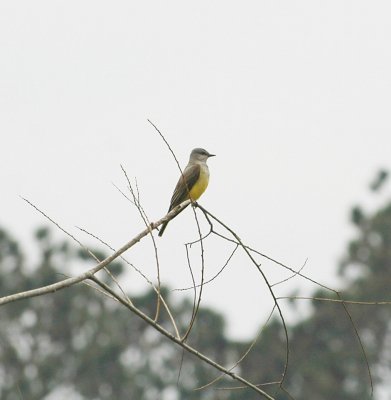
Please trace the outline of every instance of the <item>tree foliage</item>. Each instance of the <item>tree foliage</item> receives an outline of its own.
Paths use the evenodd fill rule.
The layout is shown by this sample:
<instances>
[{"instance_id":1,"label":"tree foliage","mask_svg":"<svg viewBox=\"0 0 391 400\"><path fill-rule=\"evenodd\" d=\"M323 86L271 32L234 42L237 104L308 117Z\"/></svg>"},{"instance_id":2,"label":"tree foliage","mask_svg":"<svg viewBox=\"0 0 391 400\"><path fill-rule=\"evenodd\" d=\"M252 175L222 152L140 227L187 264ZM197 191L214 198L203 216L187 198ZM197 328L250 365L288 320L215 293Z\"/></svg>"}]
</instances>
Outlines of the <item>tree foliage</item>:
<instances>
[{"instance_id":1,"label":"tree foliage","mask_svg":"<svg viewBox=\"0 0 391 400\"><path fill-rule=\"evenodd\" d=\"M257 394L248 390L216 390L212 387L199 391L193 389L218 376L216 372L177 347L119 304L85 285L80 284L54 294L8 304L0 308L0 398L8 400L33 399L61 399L67 396L73 399L160 399L165 400L222 399L257 399ZM290 346L290 362L285 386L296 399L338 400L371 399L371 391L366 364L351 322L342 304L313 301L311 315L289 326ZM352 220L357 230L357 238L350 243L340 269L340 277L344 287L342 297L349 300L378 301L390 300L391 274L391 203L370 216L356 206L352 211ZM55 241L47 228L40 228L35 235L39 256L36 265L32 266L17 242L5 230L0 230L0 292L2 296L48 284L60 279L76 266L85 269L86 254L69 243ZM366 351L376 387L391 392L387 379L391 366L391 306L347 305ZM238 367L241 374L254 383L272 382L280 379L284 367L285 345L283 327L277 319L271 319L252 350ZM201 308L188 342L196 348L223 365L232 365L247 349L250 343L229 340L224 333L224 317L213 310ZM177 304L170 300L169 290L162 288L177 321L181 321L181 329L185 330L192 311L192 304L187 299ZM151 315L155 313L156 295L152 290L141 296L132 297L132 301ZM264 389L278 399L290 399L285 392L272 385ZM118 262L110 265L110 271L120 279L125 267ZM160 316L162 325L170 326L168 316L162 311ZM331 297L323 290L316 290L313 297ZM233 381L224 378L217 386L231 386Z\"/></svg>"},{"instance_id":2,"label":"tree foliage","mask_svg":"<svg viewBox=\"0 0 391 400\"><path fill-rule=\"evenodd\" d=\"M193 392L194 387L211 377L211 369L201 364L188 355L184 355L181 375L177 384L182 355L181 350L163 338L143 321L115 302L85 285L77 285L66 290L50 295L17 302L1 307L0 316L2 323L0 327L0 399L25 399L64 398L68 392L71 398L90 399L156 399L185 398L190 399L209 398L206 392ZM47 229L38 229L36 236L40 259L36 266L28 267L18 244L4 231L0 231L0 272L0 293L5 295L48 284L63 278L72 265L85 261L86 255L66 242L56 243ZM199 321L190 338L190 343L197 342L199 349L218 361L225 362L227 351L227 341L224 335L224 321L222 316L209 309L201 308L199 316ZM156 295L151 291L131 300L140 308L153 315L156 305ZM192 304L187 300L171 306L177 319L187 323L192 311ZM124 266L117 264L110 264L110 269L120 278ZM167 316L161 311L162 324L169 324ZM167 289L163 289L165 297L170 298ZM216 398L226 399L225 395Z\"/></svg>"}]
</instances>

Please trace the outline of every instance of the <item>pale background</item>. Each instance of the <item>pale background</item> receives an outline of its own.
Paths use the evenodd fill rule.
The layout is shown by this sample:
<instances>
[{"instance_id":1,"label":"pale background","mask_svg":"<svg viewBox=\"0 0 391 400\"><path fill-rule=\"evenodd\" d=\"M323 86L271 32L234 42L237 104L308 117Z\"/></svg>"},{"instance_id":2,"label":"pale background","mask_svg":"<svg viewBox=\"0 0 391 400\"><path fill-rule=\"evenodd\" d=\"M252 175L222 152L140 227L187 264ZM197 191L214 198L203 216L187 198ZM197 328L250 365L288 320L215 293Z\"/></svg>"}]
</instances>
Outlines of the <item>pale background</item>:
<instances>
[{"instance_id":1,"label":"pale background","mask_svg":"<svg viewBox=\"0 0 391 400\"><path fill-rule=\"evenodd\" d=\"M93 241L78 232L75 225L86 228L118 248L144 227L136 212L113 187L112 181L125 190L125 183L119 165L123 164L130 177L137 177L144 206L152 220L164 216L179 172L167 149L146 118L150 118L162 130L184 166L193 147L204 147L218 156L210 160L211 182L200 203L233 227L245 242L297 269L309 258L304 272L321 282L338 287L336 271L348 240L355 234L349 224L349 208L358 202L372 208L389 199L390 191L375 199L368 194L367 185L379 168L390 167L391 129L391 30L389 1L197 1L16 1L0 1L0 135L1 224L25 244L33 260L32 231L46 221L18 197L22 194L89 245ZM251 338L270 310L271 299L253 266L242 257L235 257L226 272L214 283L205 287L203 303L224 312L228 320L228 335L237 338ZM183 243L198 237L190 208L169 225L163 238L158 240L163 282L173 288L190 285ZM214 240L206 243L206 272L207 278L220 268L231 248ZM148 240L126 256L152 278L156 277L152 247ZM314 287L296 278L278 289L278 293L288 295L300 285L300 294L310 294ZM137 294L147 287L133 272L124 283ZM279 267L264 262L263 267L273 281L284 275ZM193 269L199 271L199 259L194 248ZM294 314L290 308L284 308L288 321ZM78 266L74 270L80 273L86 266Z\"/></svg>"}]
</instances>

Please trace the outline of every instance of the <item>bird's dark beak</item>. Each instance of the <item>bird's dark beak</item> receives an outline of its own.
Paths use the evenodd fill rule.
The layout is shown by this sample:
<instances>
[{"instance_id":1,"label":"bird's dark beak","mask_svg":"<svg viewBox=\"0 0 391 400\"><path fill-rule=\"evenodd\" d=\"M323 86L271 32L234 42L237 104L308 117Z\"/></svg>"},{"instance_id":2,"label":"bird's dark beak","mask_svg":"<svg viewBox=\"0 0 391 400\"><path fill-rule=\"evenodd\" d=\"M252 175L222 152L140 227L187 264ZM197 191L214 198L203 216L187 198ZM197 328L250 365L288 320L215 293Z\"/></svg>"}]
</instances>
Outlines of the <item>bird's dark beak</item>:
<instances>
[{"instance_id":1,"label":"bird's dark beak","mask_svg":"<svg viewBox=\"0 0 391 400\"><path fill-rule=\"evenodd\" d=\"M209 153L208 158L216 156L215 154L210 154Z\"/></svg>"}]
</instances>

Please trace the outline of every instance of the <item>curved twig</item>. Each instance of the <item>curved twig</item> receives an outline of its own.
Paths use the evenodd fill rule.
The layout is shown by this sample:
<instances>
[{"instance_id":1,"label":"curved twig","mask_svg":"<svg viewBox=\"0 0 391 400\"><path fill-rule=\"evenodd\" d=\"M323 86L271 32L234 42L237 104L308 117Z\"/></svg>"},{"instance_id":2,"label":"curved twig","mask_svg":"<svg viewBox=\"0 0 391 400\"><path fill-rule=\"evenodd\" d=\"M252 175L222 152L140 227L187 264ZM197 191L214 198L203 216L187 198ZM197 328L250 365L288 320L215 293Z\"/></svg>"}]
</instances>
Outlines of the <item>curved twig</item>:
<instances>
[{"instance_id":1,"label":"curved twig","mask_svg":"<svg viewBox=\"0 0 391 400\"><path fill-rule=\"evenodd\" d=\"M254 264L264 280L267 286L275 304L279 314L282 324L284 331L286 343L285 363L280 384L280 387L282 387L284 381L287 373L289 361L289 336L287 331L287 327L285 321L281 308L271 286L266 276L260 267L260 266L253 257L248 248L234 231L224 223L200 205L198 206L203 212L207 214L222 226L228 231L229 231L236 241L243 249L246 254L253 264Z\"/></svg>"}]
</instances>

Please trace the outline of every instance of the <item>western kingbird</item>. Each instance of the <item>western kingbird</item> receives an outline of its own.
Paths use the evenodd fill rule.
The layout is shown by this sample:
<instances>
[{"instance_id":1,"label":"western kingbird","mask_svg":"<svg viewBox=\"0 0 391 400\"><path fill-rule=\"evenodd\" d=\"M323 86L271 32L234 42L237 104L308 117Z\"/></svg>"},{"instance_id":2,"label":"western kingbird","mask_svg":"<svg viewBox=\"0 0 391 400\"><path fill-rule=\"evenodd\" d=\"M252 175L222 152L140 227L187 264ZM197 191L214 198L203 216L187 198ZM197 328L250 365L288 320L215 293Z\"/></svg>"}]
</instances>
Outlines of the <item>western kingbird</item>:
<instances>
[{"instance_id":1,"label":"western kingbird","mask_svg":"<svg viewBox=\"0 0 391 400\"><path fill-rule=\"evenodd\" d=\"M204 192L208 186L209 178L209 170L206 162L208 158L216 156L201 148L194 148L190 155L189 161L178 181L171 199L170 206L168 212L176 207L186 200L190 199L195 202ZM158 235L162 236L167 226L168 222L164 222L161 228Z\"/></svg>"}]
</instances>

